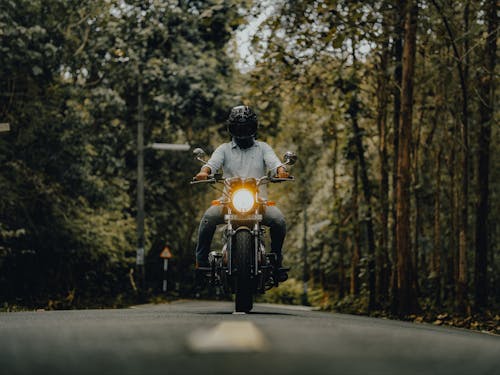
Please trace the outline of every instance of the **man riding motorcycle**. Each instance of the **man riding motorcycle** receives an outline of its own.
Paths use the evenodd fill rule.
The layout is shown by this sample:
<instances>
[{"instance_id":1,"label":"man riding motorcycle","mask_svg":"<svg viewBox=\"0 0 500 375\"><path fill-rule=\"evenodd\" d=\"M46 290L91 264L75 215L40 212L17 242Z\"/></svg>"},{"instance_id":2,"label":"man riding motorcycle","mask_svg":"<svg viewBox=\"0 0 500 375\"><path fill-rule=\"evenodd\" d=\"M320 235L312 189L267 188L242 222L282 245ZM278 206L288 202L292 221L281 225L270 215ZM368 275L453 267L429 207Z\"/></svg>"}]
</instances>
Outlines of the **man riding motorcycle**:
<instances>
[{"instance_id":1,"label":"man riding motorcycle","mask_svg":"<svg viewBox=\"0 0 500 375\"><path fill-rule=\"evenodd\" d=\"M257 116L251 108L241 105L231 109L227 122L227 128L232 137L232 141L221 145L215 150L211 157L195 177L197 181L206 180L211 173L215 173L222 167L224 177L258 178L265 175L268 170L280 178L290 177L285 167L268 144L255 139L258 126ZM204 214L200 223L196 251L196 268L208 267L208 256L212 239L217 225L224 223L224 215L222 206L211 206ZM282 267L282 247L286 233L286 224L282 212L275 206L268 206L263 216L262 224L270 227L271 245L271 251L277 254L278 267ZM260 197L267 198L266 185L259 187ZM281 282L287 278L286 272L280 276Z\"/></svg>"}]
</instances>

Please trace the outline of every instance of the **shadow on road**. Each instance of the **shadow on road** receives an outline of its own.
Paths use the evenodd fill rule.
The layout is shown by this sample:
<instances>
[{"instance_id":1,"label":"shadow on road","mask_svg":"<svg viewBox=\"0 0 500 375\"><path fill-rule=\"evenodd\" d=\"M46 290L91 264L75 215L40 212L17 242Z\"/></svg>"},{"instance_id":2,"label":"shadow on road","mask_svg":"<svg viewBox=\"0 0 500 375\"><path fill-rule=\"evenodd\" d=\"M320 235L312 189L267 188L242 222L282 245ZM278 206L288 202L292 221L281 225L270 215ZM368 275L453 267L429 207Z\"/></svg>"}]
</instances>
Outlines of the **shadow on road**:
<instances>
[{"instance_id":1,"label":"shadow on road","mask_svg":"<svg viewBox=\"0 0 500 375\"><path fill-rule=\"evenodd\" d=\"M279 316L298 316L295 314L286 313L278 312L267 312L258 311L254 312L251 312L244 315L260 315ZM233 315L233 312L229 311L222 311L216 312L210 311L212 312L198 312L195 314L200 315Z\"/></svg>"}]
</instances>

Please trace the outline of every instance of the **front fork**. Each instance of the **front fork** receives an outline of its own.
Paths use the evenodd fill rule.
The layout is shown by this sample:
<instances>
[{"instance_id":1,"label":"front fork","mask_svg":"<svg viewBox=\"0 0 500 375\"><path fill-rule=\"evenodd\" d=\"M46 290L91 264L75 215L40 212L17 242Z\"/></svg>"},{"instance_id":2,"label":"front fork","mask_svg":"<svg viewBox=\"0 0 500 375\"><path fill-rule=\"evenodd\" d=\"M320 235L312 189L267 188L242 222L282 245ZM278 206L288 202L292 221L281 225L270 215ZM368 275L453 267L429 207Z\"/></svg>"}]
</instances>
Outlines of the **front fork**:
<instances>
[{"instance_id":1,"label":"front fork","mask_svg":"<svg viewBox=\"0 0 500 375\"><path fill-rule=\"evenodd\" d=\"M232 238L235 232L234 231L232 225L231 220L228 220L227 227L227 245L226 249L227 253L227 259L228 275L231 276L233 271L232 270ZM231 212L231 210L229 207L228 209L228 213L230 216Z\"/></svg>"},{"instance_id":2,"label":"front fork","mask_svg":"<svg viewBox=\"0 0 500 375\"><path fill-rule=\"evenodd\" d=\"M252 234L254 237L254 254L252 268L252 275L257 282L257 289L262 293L274 286L278 286L278 281L275 274L277 263L277 259L274 253L266 253L263 245L264 231L259 222L253 224ZM232 238L236 232L232 226L231 221L228 221L227 224L225 242L225 249L226 255L221 254L220 273L218 278L225 288L228 287L228 281L226 277L233 275L232 252ZM215 286L215 274L212 276ZM219 272L214 269L215 273Z\"/></svg>"},{"instance_id":3,"label":"front fork","mask_svg":"<svg viewBox=\"0 0 500 375\"><path fill-rule=\"evenodd\" d=\"M255 222L253 231L254 239L254 268L253 266L254 276L258 277L259 273L259 264L260 242L260 227L259 222Z\"/></svg>"},{"instance_id":4,"label":"front fork","mask_svg":"<svg viewBox=\"0 0 500 375\"><path fill-rule=\"evenodd\" d=\"M260 224L257 220L253 226L252 234L254 237L254 258L252 267L254 276L259 276L259 259L261 243L261 229ZM232 260L232 239L235 232L232 226L231 220L228 220L227 225L227 244L226 248L227 254L227 260L228 274L230 277L233 273ZM231 210L232 209L228 208L228 214L231 215Z\"/></svg>"}]
</instances>

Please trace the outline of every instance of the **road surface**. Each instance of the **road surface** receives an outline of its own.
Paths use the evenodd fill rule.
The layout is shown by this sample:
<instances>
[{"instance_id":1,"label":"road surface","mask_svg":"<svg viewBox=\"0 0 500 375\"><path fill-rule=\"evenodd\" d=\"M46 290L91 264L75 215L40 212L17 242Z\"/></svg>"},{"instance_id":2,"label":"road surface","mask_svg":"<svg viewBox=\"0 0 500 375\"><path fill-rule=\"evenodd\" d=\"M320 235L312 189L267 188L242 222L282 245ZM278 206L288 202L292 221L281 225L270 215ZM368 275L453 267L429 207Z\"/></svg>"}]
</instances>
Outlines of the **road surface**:
<instances>
[{"instance_id":1,"label":"road surface","mask_svg":"<svg viewBox=\"0 0 500 375\"><path fill-rule=\"evenodd\" d=\"M149 305L117 310L88 310L0 313L0 374L238 374L496 374L500 374L500 337L457 329L355 316L318 312L302 307L256 304L253 314L232 315L233 304L226 302L202 301L181 301L169 304Z\"/></svg>"}]
</instances>

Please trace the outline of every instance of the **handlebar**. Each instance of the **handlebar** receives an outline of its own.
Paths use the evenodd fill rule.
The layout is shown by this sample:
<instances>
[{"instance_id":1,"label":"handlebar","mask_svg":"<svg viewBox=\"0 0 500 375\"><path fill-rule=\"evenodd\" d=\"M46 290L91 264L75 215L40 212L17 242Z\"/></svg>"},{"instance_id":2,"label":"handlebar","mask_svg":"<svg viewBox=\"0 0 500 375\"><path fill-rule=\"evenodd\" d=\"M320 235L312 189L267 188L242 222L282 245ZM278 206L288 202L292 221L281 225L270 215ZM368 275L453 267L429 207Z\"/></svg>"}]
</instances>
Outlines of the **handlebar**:
<instances>
[{"instance_id":1,"label":"handlebar","mask_svg":"<svg viewBox=\"0 0 500 375\"><path fill-rule=\"evenodd\" d=\"M290 176L287 178L283 178L271 177L269 178L269 182L276 183L284 182L289 181L293 181L295 180L294 176Z\"/></svg>"},{"instance_id":2,"label":"handlebar","mask_svg":"<svg viewBox=\"0 0 500 375\"><path fill-rule=\"evenodd\" d=\"M292 176L287 177L289 178L283 178L263 176L257 180L257 185L259 186L266 183L270 182L273 183L279 183L289 181L293 181L296 179ZM190 183L191 185L195 184L206 183L212 183L221 182L225 180L222 176L221 174L212 174L214 175L209 175L207 179L205 180L196 180L194 176L192 180Z\"/></svg>"},{"instance_id":3,"label":"handlebar","mask_svg":"<svg viewBox=\"0 0 500 375\"><path fill-rule=\"evenodd\" d=\"M210 174L206 180L196 180L195 176L190 183L190 184L209 183L214 183L219 182L224 180L220 174L212 174L211 176Z\"/></svg>"}]
</instances>

